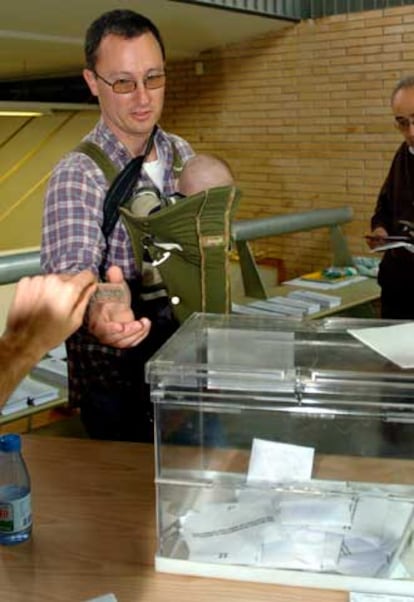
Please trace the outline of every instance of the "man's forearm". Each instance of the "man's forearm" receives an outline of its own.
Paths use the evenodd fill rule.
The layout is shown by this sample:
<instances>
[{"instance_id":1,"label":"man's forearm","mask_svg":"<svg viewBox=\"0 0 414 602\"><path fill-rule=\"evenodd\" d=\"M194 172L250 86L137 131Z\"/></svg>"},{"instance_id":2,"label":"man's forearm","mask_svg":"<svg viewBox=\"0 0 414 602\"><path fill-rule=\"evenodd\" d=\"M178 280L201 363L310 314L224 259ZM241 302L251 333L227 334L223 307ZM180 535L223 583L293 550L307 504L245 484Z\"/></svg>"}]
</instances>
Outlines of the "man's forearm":
<instances>
[{"instance_id":1,"label":"man's forearm","mask_svg":"<svg viewBox=\"0 0 414 602\"><path fill-rule=\"evenodd\" d=\"M1 368L0 377L0 407L2 407L8 398L22 380L43 355L42 351L34 349L21 340L14 340L4 334L0 339L0 364Z\"/></svg>"}]
</instances>

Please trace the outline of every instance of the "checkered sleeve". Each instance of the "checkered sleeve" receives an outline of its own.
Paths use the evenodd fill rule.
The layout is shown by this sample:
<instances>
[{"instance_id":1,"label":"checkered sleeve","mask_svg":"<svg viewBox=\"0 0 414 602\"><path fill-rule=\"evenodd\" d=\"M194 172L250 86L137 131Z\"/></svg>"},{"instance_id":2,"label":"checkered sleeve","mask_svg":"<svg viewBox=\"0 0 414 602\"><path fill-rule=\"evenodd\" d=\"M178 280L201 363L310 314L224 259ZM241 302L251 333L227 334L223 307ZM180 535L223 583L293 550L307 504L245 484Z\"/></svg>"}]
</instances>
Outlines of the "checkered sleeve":
<instances>
[{"instance_id":1,"label":"checkered sleeve","mask_svg":"<svg viewBox=\"0 0 414 602\"><path fill-rule=\"evenodd\" d=\"M97 275L105 244L101 229L102 221L102 207L107 185L104 175L90 158L80 153L71 153L60 161L53 172L47 188L44 206L41 257L42 269L47 272L77 272L86 268L90 269Z\"/></svg>"},{"instance_id":2,"label":"checkered sleeve","mask_svg":"<svg viewBox=\"0 0 414 602\"><path fill-rule=\"evenodd\" d=\"M103 212L103 205L108 186L105 176L92 159L83 153L71 152L58 163L53 172L48 185L45 198L43 217L41 256L41 265L45 272L67 272L74 273L88 268L98 275L102 264L104 272L111 265L116 265L121 268L127 279L137 278L137 268L128 234L124 225L120 219L109 237L107 246L102 232ZM184 163L194 153L190 145L180 137L159 131L158 136L162 156L166 168L164 176L164 194L171 194L175 193L175 180L173 170L173 143ZM115 162L116 154L120 150L114 147L112 156L110 149L106 149L108 155ZM143 173L138 185L149 185ZM127 154L123 161L128 162Z\"/></svg>"}]
</instances>

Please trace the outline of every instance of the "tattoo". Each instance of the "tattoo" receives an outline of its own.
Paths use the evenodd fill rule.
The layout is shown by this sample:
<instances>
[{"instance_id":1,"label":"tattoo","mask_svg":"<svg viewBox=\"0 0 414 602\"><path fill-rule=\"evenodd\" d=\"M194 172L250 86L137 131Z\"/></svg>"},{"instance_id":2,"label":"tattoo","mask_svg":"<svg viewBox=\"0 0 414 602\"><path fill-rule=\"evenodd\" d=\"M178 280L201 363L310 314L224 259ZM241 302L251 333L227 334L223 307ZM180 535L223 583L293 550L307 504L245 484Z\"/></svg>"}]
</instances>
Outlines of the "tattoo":
<instances>
[{"instance_id":1,"label":"tattoo","mask_svg":"<svg viewBox=\"0 0 414 602\"><path fill-rule=\"evenodd\" d=\"M123 285L118 284L106 283L100 283L91 299L91 303L98 302L105 302L109 301L114 302L123 302L127 301L127 295Z\"/></svg>"}]
</instances>

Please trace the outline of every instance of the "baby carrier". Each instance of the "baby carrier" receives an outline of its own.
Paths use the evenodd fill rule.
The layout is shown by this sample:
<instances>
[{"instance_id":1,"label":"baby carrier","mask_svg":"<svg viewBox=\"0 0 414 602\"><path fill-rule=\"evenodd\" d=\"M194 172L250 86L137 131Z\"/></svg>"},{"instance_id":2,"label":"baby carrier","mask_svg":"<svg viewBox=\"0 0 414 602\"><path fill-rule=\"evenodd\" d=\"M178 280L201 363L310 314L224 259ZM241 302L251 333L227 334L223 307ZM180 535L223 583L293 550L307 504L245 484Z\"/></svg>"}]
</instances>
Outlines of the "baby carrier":
<instances>
[{"instance_id":1,"label":"baby carrier","mask_svg":"<svg viewBox=\"0 0 414 602\"><path fill-rule=\"evenodd\" d=\"M103 232L107 239L120 215L129 234L137 266L142 275L141 298L144 301L167 296L172 310L178 321L182 322L193 312L227 313L231 311L230 268L231 221L240 197L240 191L234 186L212 188L191 196L176 200L165 197L155 189L138 191L134 196L133 191L146 155L152 143L152 136L143 156L135 158L119 173L101 148L89 141L80 143L76 150L84 153L91 157L102 170L111 184L104 201L104 219ZM177 175L182 167L179 161L179 154L174 152L175 171Z\"/></svg>"}]
</instances>

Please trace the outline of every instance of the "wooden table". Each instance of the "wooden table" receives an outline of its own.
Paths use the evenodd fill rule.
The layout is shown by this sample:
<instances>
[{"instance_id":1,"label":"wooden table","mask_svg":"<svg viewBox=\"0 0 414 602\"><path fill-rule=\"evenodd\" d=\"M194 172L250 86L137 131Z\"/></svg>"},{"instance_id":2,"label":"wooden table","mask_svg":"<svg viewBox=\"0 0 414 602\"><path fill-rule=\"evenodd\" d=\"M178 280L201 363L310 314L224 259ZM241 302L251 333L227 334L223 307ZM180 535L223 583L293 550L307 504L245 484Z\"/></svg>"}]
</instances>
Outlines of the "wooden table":
<instances>
[{"instance_id":1,"label":"wooden table","mask_svg":"<svg viewBox=\"0 0 414 602\"><path fill-rule=\"evenodd\" d=\"M379 299L381 290L375 278L366 278L364 280L341 287L327 290L321 290L304 286L288 285L283 285L267 288L266 292L269 298L277 296L285 296L295 290L304 290L341 297L341 302L339 306L329 309L325 309L308 317L315 319L351 311L350 313ZM247 304L258 300L250 297L240 295L232 299L237 303Z\"/></svg>"},{"instance_id":2,"label":"wooden table","mask_svg":"<svg viewBox=\"0 0 414 602\"><path fill-rule=\"evenodd\" d=\"M6 602L81 602L113 591L119 602L165 602L169 600L183 602L210 602L214 601L241 602L346 602L349 595L345 592L287 587L263 584L156 573L153 568L156 541L153 448L149 445L61 438L49 438L25 435L23 439L23 451L31 475L34 518L34 531L31 541L17 546L0 548L0 600Z\"/></svg>"}]
</instances>

